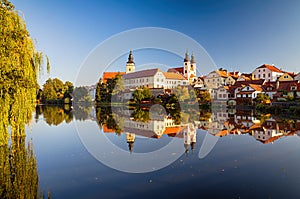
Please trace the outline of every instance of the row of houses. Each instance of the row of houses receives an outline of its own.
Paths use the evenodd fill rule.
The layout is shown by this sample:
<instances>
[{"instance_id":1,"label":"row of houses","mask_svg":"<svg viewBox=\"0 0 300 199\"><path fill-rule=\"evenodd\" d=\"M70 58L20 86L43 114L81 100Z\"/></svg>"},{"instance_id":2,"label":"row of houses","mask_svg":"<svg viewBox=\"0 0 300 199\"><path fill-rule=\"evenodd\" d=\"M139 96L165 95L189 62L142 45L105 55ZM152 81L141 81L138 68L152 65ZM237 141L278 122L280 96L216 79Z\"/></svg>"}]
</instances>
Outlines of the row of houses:
<instances>
[{"instance_id":1,"label":"row of houses","mask_svg":"<svg viewBox=\"0 0 300 199\"><path fill-rule=\"evenodd\" d=\"M264 65L257 67L253 72L248 74L237 72L229 72L226 70L221 68L217 70L210 72L207 76L199 77L195 80L193 85L195 89L209 90L211 95L212 99L219 101L225 101L229 103L227 104L233 105L241 103L249 104L261 93L268 95L272 101L285 101L288 96L295 98L300 98L300 74L297 74L289 72L285 72L271 65L265 64Z\"/></svg>"}]
</instances>

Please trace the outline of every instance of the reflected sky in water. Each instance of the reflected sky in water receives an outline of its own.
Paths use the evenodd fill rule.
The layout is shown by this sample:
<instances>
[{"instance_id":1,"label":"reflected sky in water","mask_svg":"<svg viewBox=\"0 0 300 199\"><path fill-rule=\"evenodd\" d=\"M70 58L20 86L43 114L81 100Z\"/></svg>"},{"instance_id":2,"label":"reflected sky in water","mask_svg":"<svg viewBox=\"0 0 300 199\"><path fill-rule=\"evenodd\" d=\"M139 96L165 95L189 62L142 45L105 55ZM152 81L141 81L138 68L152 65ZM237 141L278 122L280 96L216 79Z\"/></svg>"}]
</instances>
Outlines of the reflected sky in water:
<instances>
[{"instance_id":1,"label":"reflected sky in water","mask_svg":"<svg viewBox=\"0 0 300 199\"><path fill-rule=\"evenodd\" d=\"M194 150L190 150L168 166L155 172L135 174L121 172L107 167L93 157L84 147L76 130L74 120L68 124L64 121L57 126L53 125L49 126L41 116L32 126L28 137L32 138L37 161L41 188L45 191L51 191L53 198L136 198L140 197L147 198L265 198L299 198L300 173L298 171L300 167L299 151L300 147L300 138L297 134L290 136L284 136L270 144L264 144L248 134L235 135L231 134L221 137L210 153L204 159L199 159L198 153L208 131L201 129L196 129L197 140ZM159 148L170 141L171 137L164 135L158 139L137 136L134 145L134 152L141 153ZM130 154L125 134L105 133L98 127L98 133L104 134L115 144ZM97 122L88 119L80 122L87 125ZM185 150L182 137L173 139L182 139L182 150Z\"/></svg>"}]
</instances>

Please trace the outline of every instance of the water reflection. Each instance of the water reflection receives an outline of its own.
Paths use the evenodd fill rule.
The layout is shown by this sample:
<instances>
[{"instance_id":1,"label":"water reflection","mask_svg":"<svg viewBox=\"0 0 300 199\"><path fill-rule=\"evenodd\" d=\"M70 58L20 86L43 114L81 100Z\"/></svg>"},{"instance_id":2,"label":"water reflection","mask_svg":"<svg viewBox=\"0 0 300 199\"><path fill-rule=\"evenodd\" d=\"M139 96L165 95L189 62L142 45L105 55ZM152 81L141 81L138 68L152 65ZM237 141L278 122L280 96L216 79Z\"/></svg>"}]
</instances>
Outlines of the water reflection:
<instances>
[{"instance_id":1,"label":"water reflection","mask_svg":"<svg viewBox=\"0 0 300 199\"><path fill-rule=\"evenodd\" d=\"M237 135L241 135L246 134L252 136L257 140L265 144L272 143L276 140L285 136L300 135L300 119L295 119L279 118L269 114L265 115L256 115L254 110L217 110L219 111L203 113L201 120L197 123L199 128L207 131L212 135L221 137L226 136L232 134Z\"/></svg>"},{"instance_id":2,"label":"water reflection","mask_svg":"<svg viewBox=\"0 0 300 199\"><path fill-rule=\"evenodd\" d=\"M0 166L1 170L0 185L0 198L37 198L39 193L38 192L38 180L37 165L33 149L32 143L30 141L26 147L25 136L14 136L11 141L11 145L5 145L0 146Z\"/></svg>"},{"instance_id":3,"label":"water reflection","mask_svg":"<svg viewBox=\"0 0 300 199\"><path fill-rule=\"evenodd\" d=\"M26 139L25 125L31 122L31 114L35 104L24 96L28 96L26 89L19 89L14 96L6 95L2 96L0 100L1 109L0 112L1 117L0 124L0 168L1 172L0 179L0 198L42 198L43 196L39 191L39 179L37 171L37 163L31 141L27 142ZM12 102L13 99L14 103L7 103Z\"/></svg>"},{"instance_id":4,"label":"water reflection","mask_svg":"<svg viewBox=\"0 0 300 199\"><path fill-rule=\"evenodd\" d=\"M64 106L37 106L35 116L36 122L42 116L47 124L52 125L60 125L62 122L69 123L74 119L82 121L89 120L96 120L101 130L105 133L115 133L119 136L124 133L126 136L126 141L128 145L128 150L132 153L137 136L145 138L158 139L164 136L170 137L174 137L183 139L183 145L186 152L195 149L197 128L198 129L217 137L223 137L229 135L250 135L256 140L264 144L272 143L277 140L285 136L300 135L300 119L289 119L276 117L269 114L265 115L256 114L254 110L218 109L213 111L209 110L200 110L196 113L194 108L185 112L175 109L166 109L159 105L154 105L150 107L142 108L118 106L110 106L96 107L94 111L94 106L76 106L72 107L68 105ZM202 131L197 132L204 133Z\"/></svg>"},{"instance_id":5,"label":"water reflection","mask_svg":"<svg viewBox=\"0 0 300 199\"><path fill-rule=\"evenodd\" d=\"M38 122L41 117L42 117L49 126L54 125L56 126L62 124L63 122L68 123L70 123L74 119L82 121L87 120L95 120L95 117L91 114L93 114L93 106L84 106L74 105L74 107L68 104L64 104L66 105L37 105L36 108L35 117L35 121Z\"/></svg>"},{"instance_id":6,"label":"water reflection","mask_svg":"<svg viewBox=\"0 0 300 199\"><path fill-rule=\"evenodd\" d=\"M209 110L200 110L197 116L198 120L195 120L195 113L189 112L183 113L178 110L173 110L173 112L166 111L165 109L158 107L160 105L153 105L155 108L133 108L125 110L124 107L96 107L96 114L98 123L104 133L115 133L120 136L123 132L126 136L126 141L128 144L128 149L131 153L134 149L134 144L136 141L136 136L153 139L159 139L164 136L170 137L174 137L183 139L183 145L186 152L195 148L197 133L207 132L212 135L218 137L223 137L229 135L247 135L251 136L256 140L264 144L272 143L277 140L286 136L300 135L300 120L294 119L289 119L277 118L271 115L257 115L254 110L219 109L213 111Z\"/></svg>"}]
</instances>

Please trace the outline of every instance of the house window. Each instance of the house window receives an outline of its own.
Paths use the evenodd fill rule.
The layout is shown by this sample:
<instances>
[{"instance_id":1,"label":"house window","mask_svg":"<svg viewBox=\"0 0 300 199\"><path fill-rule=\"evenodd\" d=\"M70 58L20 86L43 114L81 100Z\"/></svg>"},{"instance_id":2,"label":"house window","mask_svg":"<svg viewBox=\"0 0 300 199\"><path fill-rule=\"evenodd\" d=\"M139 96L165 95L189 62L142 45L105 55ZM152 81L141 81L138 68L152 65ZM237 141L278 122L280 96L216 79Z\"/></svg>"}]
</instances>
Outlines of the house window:
<instances>
[{"instance_id":1,"label":"house window","mask_svg":"<svg viewBox=\"0 0 300 199\"><path fill-rule=\"evenodd\" d=\"M265 69L263 69L263 72L265 72Z\"/></svg>"},{"instance_id":2,"label":"house window","mask_svg":"<svg viewBox=\"0 0 300 199\"><path fill-rule=\"evenodd\" d=\"M263 74L263 78L265 78L265 74Z\"/></svg>"},{"instance_id":3,"label":"house window","mask_svg":"<svg viewBox=\"0 0 300 199\"><path fill-rule=\"evenodd\" d=\"M222 98L222 94L219 94L219 98Z\"/></svg>"},{"instance_id":4,"label":"house window","mask_svg":"<svg viewBox=\"0 0 300 199\"><path fill-rule=\"evenodd\" d=\"M187 73L187 70L185 70L185 73Z\"/></svg>"},{"instance_id":5,"label":"house window","mask_svg":"<svg viewBox=\"0 0 300 199\"><path fill-rule=\"evenodd\" d=\"M271 77L271 73L268 73L268 77Z\"/></svg>"},{"instance_id":6,"label":"house window","mask_svg":"<svg viewBox=\"0 0 300 199\"><path fill-rule=\"evenodd\" d=\"M257 71L260 72L260 70Z\"/></svg>"},{"instance_id":7,"label":"house window","mask_svg":"<svg viewBox=\"0 0 300 199\"><path fill-rule=\"evenodd\" d=\"M260 78L260 74L259 73L258 78Z\"/></svg>"}]
</instances>

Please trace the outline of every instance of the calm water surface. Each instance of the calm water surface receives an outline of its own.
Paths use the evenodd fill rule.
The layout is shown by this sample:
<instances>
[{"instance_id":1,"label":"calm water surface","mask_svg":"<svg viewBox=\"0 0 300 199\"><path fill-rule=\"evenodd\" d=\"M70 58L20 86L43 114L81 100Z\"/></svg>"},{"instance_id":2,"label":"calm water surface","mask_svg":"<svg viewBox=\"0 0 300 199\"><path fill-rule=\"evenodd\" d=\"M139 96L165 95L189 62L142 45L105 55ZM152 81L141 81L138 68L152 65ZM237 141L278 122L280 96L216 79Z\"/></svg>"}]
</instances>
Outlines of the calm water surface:
<instances>
[{"instance_id":1,"label":"calm water surface","mask_svg":"<svg viewBox=\"0 0 300 199\"><path fill-rule=\"evenodd\" d=\"M186 198L293 198L300 198L299 188L300 184L300 160L299 156L300 146L300 138L296 133L300 131L294 126L294 133L280 136L269 143L257 140L254 135L247 133L236 135L229 133L220 137L210 153L204 158L200 159L198 155L204 139L208 133L206 128L199 128L202 124L195 124L196 142L192 150L190 146L185 148L183 136L173 137L164 134L159 138L150 138L145 135L136 135L131 154L126 139L126 133L117 134L108 129L99 128L95 117L89 116L79 120L73 119L60 121L50 125L49 119L40 115L28 130L27 139L32 139L37 161L40 184L40 188L45 192L51 191L52 198ZM126 152L125 158L129 161L137 154L151 152L163 147L175 139L182 141L181 149L182 155L171 164L159 170L145 173L128 173L116 170L107 166L99 161L90 153L82 139L81 133L91 134L102 139L103 135L113 144ZM86 126L86 132L78 132L76 125L82 127ZM105 151L108 157L111 152ZM95 115L92 110L90 115Z\"/></svg>"}]
</instances>

